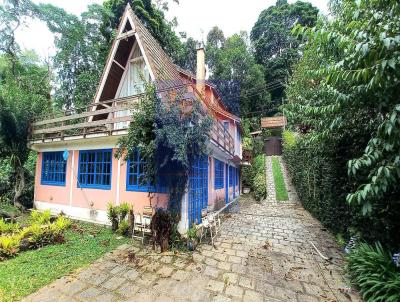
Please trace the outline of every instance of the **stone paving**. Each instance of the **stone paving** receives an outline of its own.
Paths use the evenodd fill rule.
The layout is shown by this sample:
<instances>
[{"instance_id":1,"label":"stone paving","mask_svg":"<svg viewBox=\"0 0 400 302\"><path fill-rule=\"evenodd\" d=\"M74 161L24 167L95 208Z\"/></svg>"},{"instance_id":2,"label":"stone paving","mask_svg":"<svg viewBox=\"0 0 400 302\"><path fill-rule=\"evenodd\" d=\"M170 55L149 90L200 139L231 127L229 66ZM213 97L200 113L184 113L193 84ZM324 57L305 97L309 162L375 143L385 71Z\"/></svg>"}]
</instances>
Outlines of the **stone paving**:
<instances>
[{"instance_id":1,"label":"stone paving","mask_svg":"<svg viewBox=\"0 0 400 302\"><path fill-rule=\"evenodd\" d=\"M228 213L224 218L221 233L216 240L215 248L208 244L203 244L195 253L157 253L137 242L131 245L124 245L86 268L71 275L60 279L26 298L25 301L176 301L226 301L273 302L284 301L307 302L361 301L356 293L347 287L343 277L344 259L332 236L297 203L286 202L261 204L256 203L252 198L244 196L240 199L239 210L235 213ZM323 254L331 258L329 262L319 257L309 243L314 243Z\"/></svg>"}]
</instances>

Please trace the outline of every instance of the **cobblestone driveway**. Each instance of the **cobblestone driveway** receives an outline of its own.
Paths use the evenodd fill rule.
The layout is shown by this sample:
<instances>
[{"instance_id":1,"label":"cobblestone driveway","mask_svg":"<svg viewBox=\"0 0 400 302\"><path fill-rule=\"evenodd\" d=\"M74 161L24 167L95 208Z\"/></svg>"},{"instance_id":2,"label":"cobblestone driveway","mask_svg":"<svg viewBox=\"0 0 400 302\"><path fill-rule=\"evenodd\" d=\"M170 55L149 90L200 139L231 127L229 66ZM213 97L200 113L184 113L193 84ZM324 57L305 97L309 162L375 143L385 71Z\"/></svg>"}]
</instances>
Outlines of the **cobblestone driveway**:
<instances>
[{"instance_id":1,"label":"cobblestone driveway","mask_svg":"<svg viewBox=\"0 0 400 302\"><path fill-rule=\"evenodd\" d=\"M123 246L99 260L84 270L58 280L28 297L26 301L162 301L295 301L302 302L325 301L360 301L356 294L348 290L343 279L343 255L338 249L331 235L297 203L276 203L258 204L248 198L242 198L239 212L228 214L222 225L222 231L216 242L215 250L209 245L202 245L200 250L192 254L157 254L148 249L141 248L139 244ZM331 262L326 262L315 253L309 242L313 242L324 254L331 258Z\"/></svg>"}]
</instances>

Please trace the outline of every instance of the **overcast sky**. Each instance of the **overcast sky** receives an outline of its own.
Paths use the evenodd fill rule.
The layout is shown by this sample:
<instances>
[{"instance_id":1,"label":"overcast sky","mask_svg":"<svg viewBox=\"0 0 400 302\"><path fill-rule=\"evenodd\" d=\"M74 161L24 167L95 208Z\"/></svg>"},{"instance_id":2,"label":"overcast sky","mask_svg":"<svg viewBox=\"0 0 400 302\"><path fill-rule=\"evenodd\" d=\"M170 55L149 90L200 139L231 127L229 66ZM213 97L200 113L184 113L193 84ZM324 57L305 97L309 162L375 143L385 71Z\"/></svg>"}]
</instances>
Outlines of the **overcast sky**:
<instances>
[{"instance_id":1,"label":"overcast sky","mask_svg":"<svg viewBox=\"0 0 400 302\"><path fill-rule=\"evenodd\" d=\"M223 0L181 0L179 5L174 3L170 4L170 9L167 13L167 19L171 20L176 15L178 22L177 32L184 31L190 36L198 40L204 39L211 28L216 25L222 29L227 37L242 30L250 32L251 28L257 20L260 12L270 6L275 4L276 0L249 0L245 1ZM51 56L54 52L53 36L48 30L46 25L42 22L34 20L29 20L27 27L22 28L17 32L16 37L18 42L23 48L30 49L34 49L40 56L45 57ZM50 3L56 6L64 8L68 12L78 15L86 10L87 5L95 3L101 4L104 0L32 0L36 3ZM327 4L328 0L308 0L315 6L319 8L322 13L327 14Z\"/></svg>"}]
</instances>

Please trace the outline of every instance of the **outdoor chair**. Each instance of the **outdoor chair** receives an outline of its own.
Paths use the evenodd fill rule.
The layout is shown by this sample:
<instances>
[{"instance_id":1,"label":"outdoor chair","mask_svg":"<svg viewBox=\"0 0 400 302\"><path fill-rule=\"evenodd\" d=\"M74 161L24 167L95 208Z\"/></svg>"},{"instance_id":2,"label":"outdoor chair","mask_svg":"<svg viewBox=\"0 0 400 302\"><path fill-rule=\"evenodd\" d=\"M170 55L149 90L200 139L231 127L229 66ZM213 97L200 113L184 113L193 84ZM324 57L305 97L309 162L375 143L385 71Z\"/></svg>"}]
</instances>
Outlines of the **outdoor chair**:
<instances>
[{"instance_id":1,"label":"outdoor chair","mask_svg":"<svg viewBox=\"0 0 400 302\"><path fill-rule=\"evenodd\" d=\"M202 225L200 237L200 243L207 234L207 231L210 235L211 241L212 242L212 246L214 246L214 239L220 232L220 218L218 213L212 213L214 212L209 213L205 212L202 211Z\"/></svg>"},{"instance_id":2,"label":"outdoor chair","mask_svg":"<svg viewBox=\"0 0 400 302\"><path fill-rule=\"evenodd\" d=\"M142 214L134 214L134 225L132 231L132 239L137 238L141 239L143 245L144 241L144 238L146 233L151 235L151 228L150 230L151 221L153 214L153 209L150 207L144 207L143 212Z\"/></svg>"}]
</instances>

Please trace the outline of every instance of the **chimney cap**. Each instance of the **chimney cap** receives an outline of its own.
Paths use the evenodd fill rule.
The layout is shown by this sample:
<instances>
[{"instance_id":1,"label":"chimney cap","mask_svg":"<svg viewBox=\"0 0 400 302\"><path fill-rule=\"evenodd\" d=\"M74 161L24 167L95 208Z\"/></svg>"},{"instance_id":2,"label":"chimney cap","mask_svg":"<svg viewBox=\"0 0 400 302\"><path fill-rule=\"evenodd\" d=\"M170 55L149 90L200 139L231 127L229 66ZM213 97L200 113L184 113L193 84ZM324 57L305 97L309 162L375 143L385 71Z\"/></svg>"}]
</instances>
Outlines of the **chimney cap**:
<instances>
[{"instance_id":1,"label":"chimney cap","mask_svg":"<svg viewBox=\"0 0 400 302\"><path fill-rule=\"evenodd\" d=\"M202 41L198 41L196 46L197 50L200 50L205 48L204 42Z\"/></svg>"}]
</instances>

